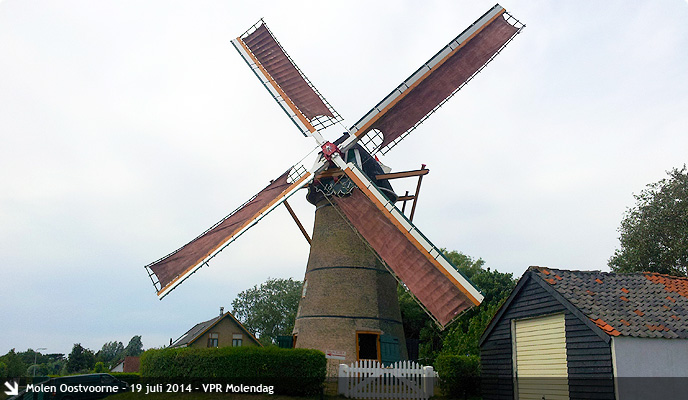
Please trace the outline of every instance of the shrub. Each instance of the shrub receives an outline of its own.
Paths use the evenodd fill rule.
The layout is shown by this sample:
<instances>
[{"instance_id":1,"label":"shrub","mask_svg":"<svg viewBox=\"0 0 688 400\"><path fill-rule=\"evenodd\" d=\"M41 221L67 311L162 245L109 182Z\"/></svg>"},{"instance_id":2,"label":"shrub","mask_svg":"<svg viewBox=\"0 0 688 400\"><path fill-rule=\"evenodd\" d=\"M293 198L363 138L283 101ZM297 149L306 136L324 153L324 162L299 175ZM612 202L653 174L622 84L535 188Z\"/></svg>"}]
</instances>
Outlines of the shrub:
<instances>
[{"instance_id":1,"label":"shrub","mask_svg":"<svg viewBox=\"0 0 688 400\"><path fill-rule=\"evenodd\" d=\"M479 394L481 369L479 356L473 355L464 356L454 355L439 355L435 362L435 368L439 376L439 385L444 394L452 398L465 398Z\"/></svg>"},{"instance_id":2,"label":"shrub","mask_svg":"<svg viewBox=\"0 0 688 400\"><path fill-rule=\"evenodd\" d=\"M0 361L0 380L3 380L7 378L8 376L8 368L7 364L2 361Z\"/></svg>"},{"instance_id":3,"label":"shrub","mask_svg":"<svg viewBox=\"0 0 688 400\"><path fill-rule=\"evenodd\" d=\"M136 384L141 382L141 374L139 373L134 373L114 372L110 372L109 374L116 378L129 384L129 385Z\"/></svg>"},{"instance_id":4,"label":"shrub","mask_svg":"<svg viewBox=\"0 0 688 400\"><path fill-rule=\"evenodd\" d=\"M108 371L106 368L104 363L102 362L97 362L94 367L93 373L103 373Z\"/></svg>"},{"instance_id":5,"label":"shrub","mask_svg":"<svg viewBox=\"0 0 688 400\"><path fill-rule=\"evenodd\" d=\"M254 384L273 385L276 393L290 395L308 395L320 392L326 375L326 358L321 351L306 349L285 349L274 347L226 347L222 348L210 348L154 349L146 351L141 358L141 375L144 380L148 378L163 378L177 381L188 380L195 382L223 382L250 385Z\"/></svg>"}]
</instances>

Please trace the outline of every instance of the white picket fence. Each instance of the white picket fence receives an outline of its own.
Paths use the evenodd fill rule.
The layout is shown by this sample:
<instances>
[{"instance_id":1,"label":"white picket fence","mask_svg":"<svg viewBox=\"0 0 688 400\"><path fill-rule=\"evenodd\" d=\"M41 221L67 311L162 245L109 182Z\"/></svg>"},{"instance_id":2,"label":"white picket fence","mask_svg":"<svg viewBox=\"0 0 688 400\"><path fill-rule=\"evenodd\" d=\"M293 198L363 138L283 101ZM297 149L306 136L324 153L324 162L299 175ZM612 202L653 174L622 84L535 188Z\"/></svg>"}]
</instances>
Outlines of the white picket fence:
<instances>
[{"instance_id":1,"label":"white picket fence","mask_svg":"<svg viewBox=\"0 0 688 400\"><path fill-rule=\"evenodd\" d=\"M434 394L434 384L437 374L431 366L422 366L412 361L400 361L389 366L385 367L376 360L360 360L349 365L339 364L338 385L338 393L350 398L365 399L427 399Z\"/></svg>"}]
</instances>

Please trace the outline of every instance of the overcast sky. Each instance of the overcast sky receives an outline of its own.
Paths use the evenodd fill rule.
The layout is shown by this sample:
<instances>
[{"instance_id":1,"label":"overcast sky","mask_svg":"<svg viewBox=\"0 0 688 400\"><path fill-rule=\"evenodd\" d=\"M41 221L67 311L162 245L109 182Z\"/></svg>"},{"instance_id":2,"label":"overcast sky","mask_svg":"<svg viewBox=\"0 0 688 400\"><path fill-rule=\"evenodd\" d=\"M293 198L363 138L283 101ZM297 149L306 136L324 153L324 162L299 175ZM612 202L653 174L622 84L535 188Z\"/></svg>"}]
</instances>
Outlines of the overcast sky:
<instances>
[{"instance_id":1,"label":"overcast sky","mask_svg":"<svg viewBox=\"0 0 688 400\"><path fill-rule=\"evenodd\" d=\"M142 335L145 348L163 346L198 322L214 317L222 306L229 310L236 294L271 277L303 279L309 247L283 206L274 212L160 302L143 267L186 243L253 195L312 148L314 141L301 135L247 67L229 42L262 17L293 59L350 126L437 51L491 7L494 1L261 1L55 1L7 0L0 2L0 353L45 347L47 352L68 353L75 342L97 351L106 342ZM487 266L520 277L530 264L565 269L607 269L606 263L618 245L617 228L626 208L634 204L633 195L688 160L688 5L685 0L646 1L505 1L501 4L527 26L487 68L381 161L398 171L428 165L414 222L436 245L485 259ZM312 228L314 209L300 192L290 201L307 228ZM393 182L398 192L414 189L415 181ZM342 133L340 127L325 133L330 140Z\"/></svg>"}]
</instances>

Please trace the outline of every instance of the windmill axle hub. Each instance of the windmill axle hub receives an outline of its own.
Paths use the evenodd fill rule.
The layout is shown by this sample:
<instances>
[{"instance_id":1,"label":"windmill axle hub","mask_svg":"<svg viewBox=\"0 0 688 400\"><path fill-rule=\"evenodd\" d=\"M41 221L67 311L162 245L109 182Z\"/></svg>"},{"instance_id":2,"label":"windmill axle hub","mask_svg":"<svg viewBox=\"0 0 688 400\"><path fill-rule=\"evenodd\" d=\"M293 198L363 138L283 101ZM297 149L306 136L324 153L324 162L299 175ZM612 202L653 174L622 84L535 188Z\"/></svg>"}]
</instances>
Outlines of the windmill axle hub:
<instances>
[{"instance_id":1,"label":"windmill axle hub","mask_svg":"<svg viewBox=\"0 0 688 400\"><path fill-rule=\"evenodd\" d=\"M341 158L342 154L339 148L334 144L328 141L321 146L324 157L329 161L331 161L334 154L338 154Z\"/></svg>"}]
</instances>

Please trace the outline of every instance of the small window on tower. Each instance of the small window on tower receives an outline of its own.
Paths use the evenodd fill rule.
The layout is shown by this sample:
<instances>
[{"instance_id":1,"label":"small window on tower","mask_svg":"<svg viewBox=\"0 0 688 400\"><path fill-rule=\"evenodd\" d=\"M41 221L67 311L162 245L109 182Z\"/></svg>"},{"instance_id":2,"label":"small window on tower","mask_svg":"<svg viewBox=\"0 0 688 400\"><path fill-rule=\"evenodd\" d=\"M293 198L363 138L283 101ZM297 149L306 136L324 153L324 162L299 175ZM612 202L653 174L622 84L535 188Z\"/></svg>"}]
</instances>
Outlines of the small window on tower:
<instances>
[{"instance_id":1,"label":"small window on tower","mask_svg":"<svg viewBox=\"0 0 688 400\"><path fill-rule=\"evenodd\" d=\"M304 280L304 283L302 289L302 298L306 296L308 281L306 280Z\"/></svg>"},{"instance_id":2,"label":"small window on tower","mask_svg":"<svg viewBox=\"0 0 688 400\"><path fill-rule=\"evenodd\" d=\"M217 333L209 333L208 342L208 347L218 347L219 343L219 334Z\"/></svg>"}]
</instances>

